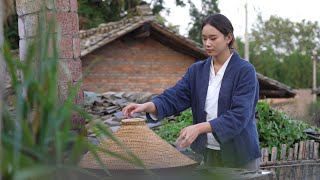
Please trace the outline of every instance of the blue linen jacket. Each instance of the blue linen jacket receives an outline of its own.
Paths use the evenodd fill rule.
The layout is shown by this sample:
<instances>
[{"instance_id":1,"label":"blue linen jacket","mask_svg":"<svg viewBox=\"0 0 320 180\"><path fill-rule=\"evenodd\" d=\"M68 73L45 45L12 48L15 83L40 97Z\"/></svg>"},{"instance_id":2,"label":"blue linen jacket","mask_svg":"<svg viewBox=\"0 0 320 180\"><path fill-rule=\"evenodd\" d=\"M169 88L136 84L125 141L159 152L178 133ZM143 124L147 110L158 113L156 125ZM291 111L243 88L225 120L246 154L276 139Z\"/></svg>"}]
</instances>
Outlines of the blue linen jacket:
<instances>
[{"instance_id":1,"label":"blue linen jacket","mask_svg":"<svg viewBox=\"0 0 320 180\"><path fill-rule=\"evenodd\" d=\"M258 136L255 119L255 110L259 95L259 86L254 67L247 61L241 58L236 51L234 51L223 77L218 102L218 117L209 121L215 137L220 144L222 157L225 166L232 167L238 167L254 159L261 157ZM209 83L209 77L211 62L211 57L203 61L197 62L191 65L183 77L173 86L167 89L161 94L156 97L152 100L156 107L158 112L158 119L160 120L168 116L176 114L190 107L192 108L193 118L193 123L196 124L206 121L205 102ZM206 134L200 134L196 140L192 143L191 148L196 152L205 155L205 146L207 142L207 138ZM149 115L146 116L150 119Z\"/></svg>"}]
</instances>

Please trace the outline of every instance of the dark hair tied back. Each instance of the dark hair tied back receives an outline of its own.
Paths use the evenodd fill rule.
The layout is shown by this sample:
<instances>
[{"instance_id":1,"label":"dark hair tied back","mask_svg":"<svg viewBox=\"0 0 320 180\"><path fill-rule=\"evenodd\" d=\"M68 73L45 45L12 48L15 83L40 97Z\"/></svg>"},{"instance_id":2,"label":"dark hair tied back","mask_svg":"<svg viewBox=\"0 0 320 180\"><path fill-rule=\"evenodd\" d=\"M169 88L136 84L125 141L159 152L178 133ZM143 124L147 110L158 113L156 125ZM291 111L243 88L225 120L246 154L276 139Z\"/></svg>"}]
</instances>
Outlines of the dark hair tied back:
<instances>
[{"instance_id":1,"label":"dark hair tied back","mask_svg":"<svg viewBox=\"0 0 320 180\"><path fill-rule=\"evenodd\" d=\"M232 39L228 45L230 49L233 48L234 40L235 40L233 32L234 30L232 25L229 19L225 16L221 14L214 14L207 16L202 23L201 29L203 29L204 26L208 24L214 27L221 32L224 36L228 36L228 34L230 34L232 35Z\"/></svg>"}]
</instances>

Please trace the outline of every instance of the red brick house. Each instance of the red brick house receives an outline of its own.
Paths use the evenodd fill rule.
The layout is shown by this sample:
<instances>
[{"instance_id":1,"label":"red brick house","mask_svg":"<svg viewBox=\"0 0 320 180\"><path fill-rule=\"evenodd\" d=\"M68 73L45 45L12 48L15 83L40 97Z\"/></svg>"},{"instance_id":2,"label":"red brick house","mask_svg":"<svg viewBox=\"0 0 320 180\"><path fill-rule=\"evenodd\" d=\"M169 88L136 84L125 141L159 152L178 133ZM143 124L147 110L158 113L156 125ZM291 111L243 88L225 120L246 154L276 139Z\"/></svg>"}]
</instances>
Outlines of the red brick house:
<instances>
[{"instance_id":1,"label":"red brick house","mask_svg":"<svg viewBox=\"0 0 320 180\"><path fill-rule=\"evenodd\" d=\"M195 42L178 34L172 30L156 22L148 5L137 7L142 12L140 16L124 19L120 21L106 24L102 24L98 27L84 31L80 31L81 45L81 56L83 71L83 87L84 91L93 91L99 93L113 91L118 92L123 91L161 93L165 89L175 84L186 71L188 67L196 61L205 59L208 56L202 46ZM288 87L276 81L261 75L257 74L260 83L261 97L292 97L295 93Z\"/></svg>"}]
</instances>

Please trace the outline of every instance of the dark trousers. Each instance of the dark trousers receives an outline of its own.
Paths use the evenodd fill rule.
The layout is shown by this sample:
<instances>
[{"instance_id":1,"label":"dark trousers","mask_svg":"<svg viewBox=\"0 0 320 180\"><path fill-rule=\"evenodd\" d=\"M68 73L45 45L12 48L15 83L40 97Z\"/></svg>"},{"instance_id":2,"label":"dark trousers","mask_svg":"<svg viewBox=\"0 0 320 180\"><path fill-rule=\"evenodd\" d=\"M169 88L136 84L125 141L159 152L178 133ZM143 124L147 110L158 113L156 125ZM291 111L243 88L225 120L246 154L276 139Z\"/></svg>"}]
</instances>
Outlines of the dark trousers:
<instances>
[{"instance_id":1,"label":"dark trousers","mask_svg":"<svg viewBox=\"0 0 320 180\"><path fill-rule=\"evenodd\" d=\"M204 161L206 165L214 167L224 167L224 166L221 155L221 151L219 150L215 150L207 148L206 149L205 161Z\"/></svg>"},{"instance_id":2,"label":"dark trousers","mask_svg":"<svg viewBox=\"0 0 320 180\"><path fill-rule=\"evenodd\" d=\"M221 151L219 150L215 150L206 148L205 164L205 165L215 167L224 167L224 166L221 155ZM260 168L260 158L249 161L245 164L242 165L236 168L238 168L252 170L259 170Z\"/></svg>"}]
</instances>

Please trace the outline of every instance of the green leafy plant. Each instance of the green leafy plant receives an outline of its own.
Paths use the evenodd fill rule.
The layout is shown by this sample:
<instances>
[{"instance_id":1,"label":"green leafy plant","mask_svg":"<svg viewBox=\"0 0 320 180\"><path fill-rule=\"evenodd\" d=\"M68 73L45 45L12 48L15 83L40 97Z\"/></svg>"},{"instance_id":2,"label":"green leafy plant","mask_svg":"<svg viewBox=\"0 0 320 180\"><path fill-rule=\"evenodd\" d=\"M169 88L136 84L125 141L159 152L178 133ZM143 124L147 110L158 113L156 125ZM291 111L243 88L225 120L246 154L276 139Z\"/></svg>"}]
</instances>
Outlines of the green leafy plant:
<instances>
[{"instance_id":1,"label":"green leafy plant","mask_svg":"<svg viewBox=\"0 0 320 180\"><path fill-rule=\"evenodd\" d=\"M165 122L165 124L157 129L155 129L155 131L161 138L166 140L168 142L175 142L178 137L180 132L183 128L188 126L192 124L192 113L191 109L189 109L184 111L183 111L180 116L177 117L176 121L172 121L164 120Z\"/></svg>"},{"instance_id":2,"label":"green leafy plant","mask_svg":"<svg viewBox=\"0 0 320 180\"><path fill-rule=\"evenodd\" d=\"M281 144L286 144L288 148L293 146L296 143L307 139L307 135L302 131L308 128L311 128L319 132L318 128L312 126L308 124L301 121L295 120L290 119L287 115L281 112L271 109L269 104L263 101L259 101L257 106L258 116L257 126L259 134L259 138L261 147L270 147L268 148L276 147L281 150Z\"/></svg>"},{"instance_id":3,"label":"green leafy plant","mask_svg":"<svg viewBox=\"0 0 320 180\"><path fill-rule=\"evenodd\" d=\"M58 74L60 66L58 59L57 37L60 35L55 32L55 22L46 23L44 14L41 13L38 36L28 49L26 58L22 61L14 58L10 52L9 46L5 46L0 53L3 53L10 73L12 90L14 93L13 103L4 102L2 121L1 138L1 149L0 153L1 157L1 179L43 179L47 178L58 179L68 179L76 174L85 174L99 178L96 174L78 166L78 163L84 153L89 151L96 157L96 161L100 163L101 167L106 173L110 174L96 153L100 151L126 161L140 167L144 167L143 162L106 129L103 125L92 120L92 117L83 111L82 107L73 102L79 89L79 83L74 87L69 86L69 93L68 98L61 102L58 97ZM89 142L84 130L84 126L72 124L72 116L76 113L89 121L91 127L97 130L101 136L106 136L114 141L128 153L128 156L124 156L104 148L99 147ZM80 129L80 133L71 131L72 127ZM21 72L22 77L18 78Z\"/></svg>"}]
</instances>

